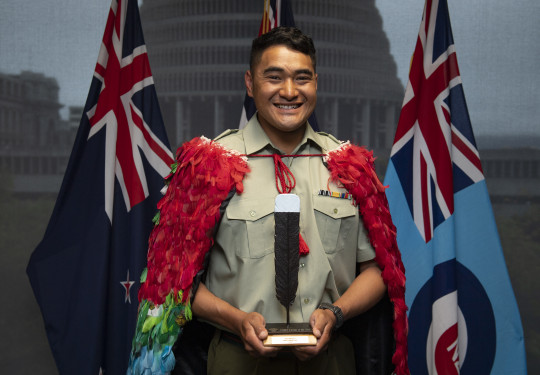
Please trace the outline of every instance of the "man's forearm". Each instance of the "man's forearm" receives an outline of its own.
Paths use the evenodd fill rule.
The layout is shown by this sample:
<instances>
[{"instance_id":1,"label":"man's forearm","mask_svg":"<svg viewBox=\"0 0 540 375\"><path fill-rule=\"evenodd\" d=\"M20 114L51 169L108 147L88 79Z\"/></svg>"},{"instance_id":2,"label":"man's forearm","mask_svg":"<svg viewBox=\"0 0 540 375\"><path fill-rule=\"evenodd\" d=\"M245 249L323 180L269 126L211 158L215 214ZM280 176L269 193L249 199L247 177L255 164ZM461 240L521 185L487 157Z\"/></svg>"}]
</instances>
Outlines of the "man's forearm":
<instances>
[{"instance_id":1,"label":"man's forearm","mask_svg":"<svg viewBox=\"0 0 540 375\"><path fill-rule=\"evenodd\" d=\"M213 294L201 283L198 289L193 302L192 309L193 313L198 317L220 326L240 336L244 343L244 347L249 354L255 357L262 356L274 356L281 349L277 347L265 347L262 342L268 335L265 325L264 317L257 312L246 313L224 301Z\"/></svg>"},{"instance_id":2,"label":"man's forearm","mask_svg":"<svg viewBox=\"0 0 540 375\"><path fill-rule=\"evenodd\" d=\"M380 301L386 291L386 286L382 278L380 269L374 261L370 261L360 265L360 273L342 296L337 300L333 304L341 308L345 320L352 318L368 310Z\"/></svg>"},{"instance_id":3,"label":"man's forearm","mask_svg":"<svg viewBox=\"0 0 540 375\"><path fill-rule=\"evenodd\" d=\"M205 285L202 282L199 286L192 305L192 310L195 315L200 318L220 326L236 334L240 334L241 325L246 313L234 307L225 301L217 297L207 289Z\"/></svg>"}]
</instances>

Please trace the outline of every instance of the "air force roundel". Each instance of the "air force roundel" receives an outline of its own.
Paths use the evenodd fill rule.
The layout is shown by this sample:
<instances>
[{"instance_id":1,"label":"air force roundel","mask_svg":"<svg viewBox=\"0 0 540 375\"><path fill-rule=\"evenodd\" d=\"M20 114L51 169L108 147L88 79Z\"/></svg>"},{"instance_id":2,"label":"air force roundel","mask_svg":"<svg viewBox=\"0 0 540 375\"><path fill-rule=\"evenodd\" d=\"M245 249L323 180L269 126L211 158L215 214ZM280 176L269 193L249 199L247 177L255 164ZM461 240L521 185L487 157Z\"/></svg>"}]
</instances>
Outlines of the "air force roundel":
<instances>
[{"instance_id":1,"label":"air force roundel","mask_svg":"<svg viewBox=\"0 0 540 375\"><path fill-rule=\"evenodd\" d=\"M455 259L434 266L433 275L419 291L414 300L409 313L409 358L424 358L425 361L410 361L411 374L420 375L489 375L495 358L496 334L495 318L489 298L482 285L473 273Z\"/></svg>"}]
</instances>

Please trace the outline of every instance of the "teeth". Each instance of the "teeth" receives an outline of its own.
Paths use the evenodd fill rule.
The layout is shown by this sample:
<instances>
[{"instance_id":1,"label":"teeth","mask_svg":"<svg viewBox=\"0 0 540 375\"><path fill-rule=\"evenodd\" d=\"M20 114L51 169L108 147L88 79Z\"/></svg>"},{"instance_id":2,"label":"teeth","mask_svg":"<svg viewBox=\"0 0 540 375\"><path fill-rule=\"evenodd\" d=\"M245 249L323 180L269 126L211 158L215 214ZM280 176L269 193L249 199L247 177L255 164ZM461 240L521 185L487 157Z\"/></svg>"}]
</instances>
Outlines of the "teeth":
<instances>
[{"instance_id":1,"label":"teeth","mask_svg":"<svg viewBox=\"0 0 540 375\"><path fill-rule=\"evenodd\" d=\"M297 105L278 105L280 104L276 105L278 108L283 109L294 109L300 107Z\"/></svg>"}]
</instances>

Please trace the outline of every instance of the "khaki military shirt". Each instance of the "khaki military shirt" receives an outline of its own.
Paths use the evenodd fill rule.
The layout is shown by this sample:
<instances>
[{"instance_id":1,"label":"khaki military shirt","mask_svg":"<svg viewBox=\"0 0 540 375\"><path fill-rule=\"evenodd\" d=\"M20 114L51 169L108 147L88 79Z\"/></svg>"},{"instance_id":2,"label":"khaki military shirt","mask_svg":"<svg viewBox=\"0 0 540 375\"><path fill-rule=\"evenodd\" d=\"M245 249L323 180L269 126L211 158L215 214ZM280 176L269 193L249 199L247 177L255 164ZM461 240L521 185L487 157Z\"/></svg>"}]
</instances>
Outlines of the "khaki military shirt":
<instances>
[{"instance_id":1,"label":"khaki military shirt","mask_svg":"<svg viewBox=\"0 0 540 375\"><path fill-rule=\"evenodd\" d=\"M283 153L274 147L260 126L254 115L244 129L230 132L217 138L218 142L229 148L248 155L248 163L251 170L243 180L244 192L233 196L224 214L211 251L205 284L212 293L243 311L261 313L268 322L286 322L286 310L276 299L274 252L274 204L278 192L276 187L274 163L271 157L250 157L249 155ZM304 157L286 157L282 159L296 178L296 187L290 192L300 196L300 232L309 247L309 254L300 258L299 278L297 294L290 311L291 322L308 322L311 314L321 302L334 302L344 293L355 278L356 264L373 259L375 254L357 209L351 200L320 195L318 191L347 192L329 181L330 176L321 156ZM320 154L339 147L337 139L323 133L315 133L308 124L303 140L292 154Z\"/></svg>"}]
</instances>

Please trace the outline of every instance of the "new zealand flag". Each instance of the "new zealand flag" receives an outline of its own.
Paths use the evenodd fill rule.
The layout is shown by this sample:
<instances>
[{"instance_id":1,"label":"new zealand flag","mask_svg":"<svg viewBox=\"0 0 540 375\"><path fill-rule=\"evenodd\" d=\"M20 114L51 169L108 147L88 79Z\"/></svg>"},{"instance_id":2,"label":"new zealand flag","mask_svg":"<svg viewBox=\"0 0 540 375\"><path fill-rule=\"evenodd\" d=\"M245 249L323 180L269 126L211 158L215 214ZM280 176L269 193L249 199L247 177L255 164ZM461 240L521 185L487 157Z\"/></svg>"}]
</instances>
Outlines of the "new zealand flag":
<instances>
[{"instance_id":1,"label":"new zealand flag","mask_svg":"<svg viewBox=\"0 0 540 375\"><path fill-rule=\"evenodd\" d=\"M519 313L508 276L463 92L446 0L427 0L413 57L407 87L385 181L392 216L397 229L397 238L406 270L406 302L409 307L409 364L412 375L455 374L525 374L526 370L523 334Z\"/></svg>"},{"instance_id":2,"label":"new zealand flag","mask_svg":"<svg viewBox=\"0 0 540 375\"><path fill-rule=\"evenodd\" d=\"M27 272L43 316L50 345L60 374L122 374L126 371L136 319L139 282L137 278L145 267L149 233L153 227L152 220L163 183L163 177L169 173L173 159L165 132L147 56L136 0L113 0L109 14L95 71L74 146L54 210L43 239L31 256Z\"/></svg>"}]
</instances>

